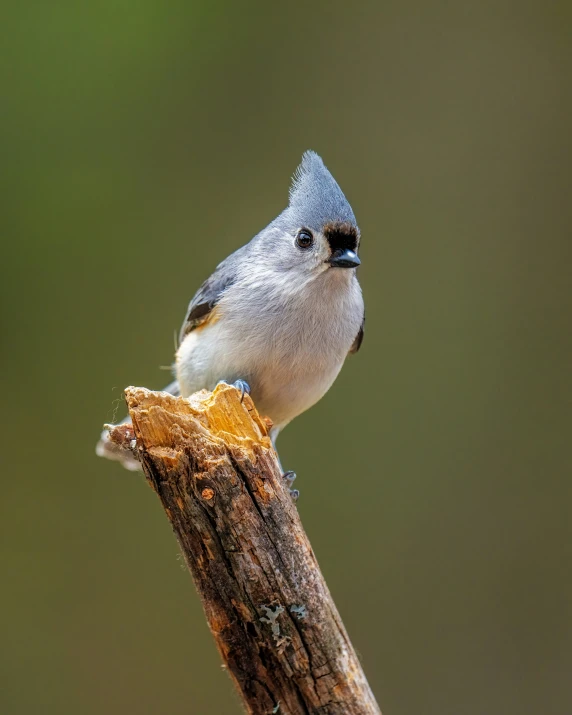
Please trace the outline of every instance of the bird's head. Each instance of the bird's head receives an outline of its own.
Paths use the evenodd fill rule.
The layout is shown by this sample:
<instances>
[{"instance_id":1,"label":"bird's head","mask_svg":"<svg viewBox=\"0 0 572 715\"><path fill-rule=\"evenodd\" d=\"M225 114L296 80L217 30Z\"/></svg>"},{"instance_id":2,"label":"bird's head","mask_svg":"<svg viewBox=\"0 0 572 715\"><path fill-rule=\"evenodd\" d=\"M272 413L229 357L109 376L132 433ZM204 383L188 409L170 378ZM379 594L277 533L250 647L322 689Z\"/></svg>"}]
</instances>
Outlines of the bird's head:
<instances>
[{"instance_id":1,"label":"bird's head","mask_svg":"<svg viewBox=\"0 0 572 715\"><path fill-rule=\"evenodd\" d=\"M279 271L299 271L308 278L323 274L352 277L360 261L358 254L360 235L353 211L339 186L316 152L307 151L293 177L289 197L289 205L267 229L271 242L272 260Z\"/></svg>"}]
</instances>

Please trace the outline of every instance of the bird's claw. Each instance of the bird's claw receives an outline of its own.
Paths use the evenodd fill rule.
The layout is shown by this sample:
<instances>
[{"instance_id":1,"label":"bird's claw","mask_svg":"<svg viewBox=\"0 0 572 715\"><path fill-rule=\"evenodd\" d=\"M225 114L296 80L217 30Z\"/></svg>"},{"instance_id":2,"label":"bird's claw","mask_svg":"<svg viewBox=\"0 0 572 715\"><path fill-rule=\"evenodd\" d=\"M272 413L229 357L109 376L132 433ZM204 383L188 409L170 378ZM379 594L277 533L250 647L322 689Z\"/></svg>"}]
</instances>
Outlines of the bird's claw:
<instances>
[{"instance_id":1,"label":"bird's claw","mask_svg":"<svg viewBox=\"0 0 572 715\"><path fill-rule=\"evenodd\" d=\"M241 391L241 404L243 401L245 393L246 394L250 395L251 390L250 386L245 380L239 379L234 382L233 385L236 388Z\"/></svg>"},{"instance_id":2,"label":"bird's claw","mask_svg":"<svg viewBox=\"0 0 572 715\"><path fill-rule=\"evenodd\" d=\"M296 478L296 474L292 471L286 471L282 476L286 483L289 489L289 492L293 500L296 501L300 494L299 490L290 488Z\"/></svg>"},{"instance_id":3,"label":"bird's claw","mask_svg":"<svg viewBox=\"0 0 572 715\"><path fill-rule=\"evenodd\" d=\"M282 475L283 477L286 481L288 485L288 487L291 487L293 483L296 478L296 476L295 472L291 471L287 471Z\"/></svg>"},{"instance_id":4,"label":"bird's claw","mask_svg":"<svg viewBox=\"0 0 572 715\"><path fill-rule=\"evenodd\" d=\"M250 394L251 390L250 386L245 380L239 379L232 384L236 389L240 391L241 395L241 404L245 394ZM225 380L221 380L216 384L230 384Z\"/></svg>"}]
</instances>

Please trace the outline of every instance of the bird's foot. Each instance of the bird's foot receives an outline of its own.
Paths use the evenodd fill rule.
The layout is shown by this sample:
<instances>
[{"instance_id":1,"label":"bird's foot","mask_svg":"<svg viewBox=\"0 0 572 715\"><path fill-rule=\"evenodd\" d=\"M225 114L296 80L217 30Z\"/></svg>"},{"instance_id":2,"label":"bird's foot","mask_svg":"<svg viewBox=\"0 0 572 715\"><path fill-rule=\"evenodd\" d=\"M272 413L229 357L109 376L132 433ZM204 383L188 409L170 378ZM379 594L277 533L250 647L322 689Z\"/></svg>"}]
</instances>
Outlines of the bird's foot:
<instances>
[{"instance_id":1,"label":"bird's foot","mask_svg":"<svg viewBox=\"0 0 572 715\"><path fill-rule=\"evenodd\" d=\"M285 479L287 483L288 487L291 487L293 483L296 478L296 474L292 471L287 471L282 475L283 479Z\"/></svg>"},{"instance_id":2,"label":"bird's foot","mask_svg":"<svg viewBox=\"0 0 572 715\"><path fill-rule=\"evenodd\" d=\"M239 390L241 394L241 402L243 401L245 393L246 394L250 395L251 389L249 384L245 380L239 379L232 384L235 388ZM230 384L225 380L221 380L216 384Z\"/></svg>"},{"instance_id":3,"label":"bird's foot","mask_svg":"<svg viewBox=\"0 0 572 715\"><path fill-rule=\"evenodd\" d=\"M290 488L296 478L296 474L292 471L287 471L282 475L285 480L292 498L295 502L297 500L300 494L299 490Z\"/></svg>"},{"instance_id":4,"label":"bird's foot","mask_svg":"<svg viewBox=\"0 0 572 715\"><path fill-rule=\"evenodd\" d=\"M250 395L251 390L250 386L245 380L239 379L232 384L241 392L241 402L243 401L245 393L246 394Z\"/></svg>"}]
</instances>

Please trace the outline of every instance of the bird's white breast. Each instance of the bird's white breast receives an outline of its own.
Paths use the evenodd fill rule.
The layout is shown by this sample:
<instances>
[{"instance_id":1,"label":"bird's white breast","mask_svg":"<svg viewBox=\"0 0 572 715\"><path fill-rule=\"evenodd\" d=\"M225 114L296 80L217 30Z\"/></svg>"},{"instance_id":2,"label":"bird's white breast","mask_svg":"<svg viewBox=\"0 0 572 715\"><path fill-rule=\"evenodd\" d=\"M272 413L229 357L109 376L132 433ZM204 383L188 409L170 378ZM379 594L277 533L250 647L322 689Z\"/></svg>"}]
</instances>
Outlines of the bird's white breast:
<instances>
[{"instance_id":1,"label":"bird's white breast","mask_svg":"<svg viewBox=\"0 0 572 715\"><path fill-rule=\"evenodd\" d=\"M329 269L302 287L290 285L287 273L278 282L275 275L271 290L264 276L257 277L248 276L228 288L216 308L217 319L189 333L177 352L177 374L182 393L185 397L202 388L212 389L221 380L245 379L250 385L252 397L260 413L270 418L278 429L319 400L333 383L357 335L363 320L363 301L359 284L353 271L342 269Z\"/></svg>"}]
</instances>

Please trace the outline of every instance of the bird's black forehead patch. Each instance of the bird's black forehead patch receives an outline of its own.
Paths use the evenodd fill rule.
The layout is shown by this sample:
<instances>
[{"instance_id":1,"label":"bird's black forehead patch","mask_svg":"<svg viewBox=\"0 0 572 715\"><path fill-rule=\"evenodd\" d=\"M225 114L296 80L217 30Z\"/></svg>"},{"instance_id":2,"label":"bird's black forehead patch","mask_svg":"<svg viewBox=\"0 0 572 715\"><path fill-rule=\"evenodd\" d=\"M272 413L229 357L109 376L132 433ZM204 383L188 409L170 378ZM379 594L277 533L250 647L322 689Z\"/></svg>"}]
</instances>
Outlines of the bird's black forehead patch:
<instances>
[{"instance_id":1,"label":"bird's black forehead patch","mask_svg":"<svg viewBox=\"0 0 572 715\"><path fill-rule=\"evenodd\" d=\"M323 233L330 246L332 251L340 249L348 249L356 251L359 241L359 232L356 226L348 222L333 221L326 224L323 228Z\"/></svg>"}]
</instances>

